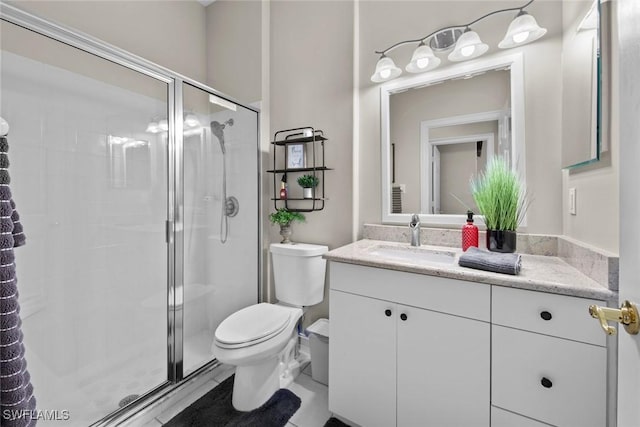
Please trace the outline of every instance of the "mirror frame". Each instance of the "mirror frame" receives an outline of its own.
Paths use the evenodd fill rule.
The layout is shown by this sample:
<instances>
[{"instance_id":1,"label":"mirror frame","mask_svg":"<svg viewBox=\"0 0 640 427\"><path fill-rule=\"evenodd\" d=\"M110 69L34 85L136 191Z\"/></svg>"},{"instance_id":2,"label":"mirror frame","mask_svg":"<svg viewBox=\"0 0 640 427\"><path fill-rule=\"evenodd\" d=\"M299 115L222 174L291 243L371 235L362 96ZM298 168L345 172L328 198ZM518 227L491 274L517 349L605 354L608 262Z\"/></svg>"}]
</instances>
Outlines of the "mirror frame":
<instances>
[{"instance_id":1,"label":"mirror frame","mask_svg":"<svg viewBox=\"0 0 640 427\"><path fill-rule=\"evenodd\" d=\"M526 187L525 134L525 105L523 57L522 51L513 54L501 55L455 64L444 69L406 77L388 82L382 85L380 89L381 107L381 162L382 222L390 224L409 224L412 213L405 213L397 214L391 213L391 189L390 110L390 95L414 88L421 88L453 79L486 72L491 70L510 69L511 134L511 164ZM429 214L419 213L421 223L426 225L443 226L459 226L465 222L467 215L437 214ZM484 218L478 214L476 224L484 226ZM526 216L521 225L526 227ZM423 194L422 188L419 193Z\"/></svg>"}]
</instances>

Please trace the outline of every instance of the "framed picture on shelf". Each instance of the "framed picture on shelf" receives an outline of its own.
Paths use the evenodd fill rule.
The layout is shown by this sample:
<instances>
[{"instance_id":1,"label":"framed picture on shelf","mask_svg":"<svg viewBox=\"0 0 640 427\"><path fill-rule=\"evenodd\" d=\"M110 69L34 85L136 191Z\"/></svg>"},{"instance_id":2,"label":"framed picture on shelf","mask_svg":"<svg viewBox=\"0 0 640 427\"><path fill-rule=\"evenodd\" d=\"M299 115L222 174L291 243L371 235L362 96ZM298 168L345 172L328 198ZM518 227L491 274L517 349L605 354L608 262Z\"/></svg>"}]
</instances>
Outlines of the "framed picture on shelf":
<instances>
[{"instance_id":1,"label":"framed picture on shelf","mask_svg":"<svg viewBox=\"0 0 640 427\"><path fill-rule=\"evenodd\" d=\"M287 169L300 169L306 167L306 153L305 144L289 144L287 147Z\"/></svg>"}]
</instances>

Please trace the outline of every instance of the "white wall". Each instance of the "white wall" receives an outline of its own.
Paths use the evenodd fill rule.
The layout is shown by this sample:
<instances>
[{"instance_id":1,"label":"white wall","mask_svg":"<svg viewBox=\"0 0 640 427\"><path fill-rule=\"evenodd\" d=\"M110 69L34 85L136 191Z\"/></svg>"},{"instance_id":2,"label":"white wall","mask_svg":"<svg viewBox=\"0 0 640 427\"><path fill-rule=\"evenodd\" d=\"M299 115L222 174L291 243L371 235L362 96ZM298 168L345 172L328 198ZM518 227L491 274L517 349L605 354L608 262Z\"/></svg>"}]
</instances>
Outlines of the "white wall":
<instances>
[{"instance_id":1,"label":"white wall","mask_svg":"<svg viewBox=\"0 0 640 427\"><path fill-rule=\"evenodd\" d=\"M206 81L206 49L205 8L196 1L117 1L22 1L9 2L24 10L46 19L71 27L199 81Z\"/></svg>"},{"instance_id":2,"label":"white wall","mask_svg":"<svg viewBox=\"0 0 640 427\"><path fill-rule=\"evenodd\" d=\"M372 52L388 47L401 40L414 39L442 26L443 22L454 23L467 22L489 11L512 6L519 6L522 2L508 1L455 1L455 22L451 16L451 1L412 2L408 1L385 1L380 2L361 2L360 7L360 130L360 145L359 168L360 226L365 223L377 223L381 222L380 175L380 102L379 85L371 83L370 78L379 57ZM524 52L525 64L526 157L527 183L534 199L529 210L528 225L523 231L535 233L558 234L562 233L562 224L560 148L561 122L560 96L561 10L559 1L534 2L529 11L548 32L544 38L534 43L515 49ZM499 51L496 47L513 16L508 13L486 19L474 27L490 47L489 56ZM390 55L401 68L408 62L415 45L395 49Z\"/></svg>"},{"instance_id":3,"label":"white wall","mask_svg":"<svg viewBox=\"0 0 640 427\"><path fill-rule=\"evenodd\" d=\"M477 157L476 141L458 144L442 145L438 147L440 154L440 165L442 172L440 182L440 211L444 213L457 214L467 214L467 209L465 205L476 213L477 209L470 191L468 180L477 176L478 164L481 159ZM465 203L462 205L458 200L451 196L453 194ZM486 150L486 144L483 148Z\"/></svg>"},{"instance_id":4,"label":"white wall","mask_svg":"<svg viewBox=\"0 0 640 427\"><path fill-rule=\"evenodd\" d=\"M332 249L351 241L352 181L352 166L351 145L352 135L353 3L349 1L280 1L256 2L218 1L207 7L209 83L243 101L261 101L262 135L264 217L274 211L272 175L265 172L272 167L272 148L269 142L277 130L306 126L322 129L329 140L326 144L326 164L335 170L326 173L325 191L328 198L324 210L305 214L307 222L293 224L293 241L326 244ZM269 243L280 241L279 228L264 221L264 299L275 299L268 247ZM311 309L304 324L328 315L328 296L324 303ZM290 191L298 191L296 180L290 180Z\"/></svg>"},{"instance_id":5,"label":"white wall","mask_svg":"<svg viewBox=\"0 0 640 427\"><path fill-rule=\"evenodd\" d=\"M306 223L294 223L292 241L322 244L334 249L351 241L352 183L352 121L353 17L353 4L349 1L272 1L270 9L270 97L271 131L306 126L322 129L329 139L326 143L326 164L335 170L326 172L325 192L328 199L324 210L306 214ZM328 315L328 291L324 303L313 308L305 323ZM267 228L266 239L272 242L280 242L277 226ZM270 175L264 174L263 179L271 179ZM272 203L269 210L273 211ZM292 182L290 186L298 185Z\"/></svg>"},{"instance_id":6,"label":"white wall","mask_svg":"<svg viewBox=\"0 0 640 427\"><path fill-rule=\"evenodd\" d=\"M206 8L207 72L207 84L245 103L252 103L261 100L262 24L262 3L257 0L238 1L228 0L217 0Z\"/></svg>"}]
</instances>

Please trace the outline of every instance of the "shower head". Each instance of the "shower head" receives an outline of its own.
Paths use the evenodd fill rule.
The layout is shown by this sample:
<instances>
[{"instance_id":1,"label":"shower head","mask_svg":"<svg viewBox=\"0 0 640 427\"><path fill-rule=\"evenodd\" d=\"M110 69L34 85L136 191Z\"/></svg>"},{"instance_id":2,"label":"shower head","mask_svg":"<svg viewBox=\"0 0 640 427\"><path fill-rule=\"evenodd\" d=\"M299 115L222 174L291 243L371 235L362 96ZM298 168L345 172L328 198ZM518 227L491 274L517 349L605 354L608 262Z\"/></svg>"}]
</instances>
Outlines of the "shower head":
<instances>
[{"instance_id":1,"label":"shower head","mask_svg":"<svg viewBox=\"0 0 640 427\"><path fill-rule=\"evenodd\" d=\"M222 153L225 154L226 152L225 148L224 135L224 129L227 125L233 127L234 121L232 118L221 124L220 122L216 121L212 121L210 124L212 134L218 138L221 148Z\"/></svg>"}]
</instances>

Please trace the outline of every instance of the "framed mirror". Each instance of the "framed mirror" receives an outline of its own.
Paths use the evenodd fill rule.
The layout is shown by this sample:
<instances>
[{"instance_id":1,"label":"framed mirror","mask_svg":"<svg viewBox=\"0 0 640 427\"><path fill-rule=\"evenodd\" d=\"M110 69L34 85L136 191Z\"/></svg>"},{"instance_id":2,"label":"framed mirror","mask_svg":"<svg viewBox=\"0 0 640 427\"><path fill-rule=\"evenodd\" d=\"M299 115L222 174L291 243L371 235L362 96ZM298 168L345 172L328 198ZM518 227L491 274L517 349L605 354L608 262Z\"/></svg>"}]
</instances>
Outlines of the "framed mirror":
<instances>
[{"instance_id":1,"label":"framed mirror","mask_svg":"<svg viewBox=\"0 0 640 427\"><path fill-rule=\"evenodd\" d=\"M467 208L477 212L470 193L469 180L482 171L488 159L495 155L504 155L525 183L525 157L524 82L522 53L517 53L452 65L448 68L389 82L381 86L382 220L386 223L408 223L412 213L419 213L423 223L435 225L458 225L465 222ZM483 224L482 217L476 223Z\"/></svg>"},{"instance_id":2,"label":"framed mirror","mask_svg":"<svg viewBox=\"0 0 640 427\"><path fill-rule=\"evenodd\" d=\"M601 5L599 0L593 1L562 1L563 20L562 49L562 120L563 126L562 137L562 168L574 168L598 161L602 150L602 120L601 25Z\"/></svg>"}]
</instances>

